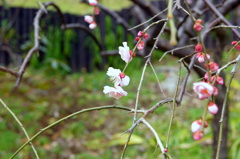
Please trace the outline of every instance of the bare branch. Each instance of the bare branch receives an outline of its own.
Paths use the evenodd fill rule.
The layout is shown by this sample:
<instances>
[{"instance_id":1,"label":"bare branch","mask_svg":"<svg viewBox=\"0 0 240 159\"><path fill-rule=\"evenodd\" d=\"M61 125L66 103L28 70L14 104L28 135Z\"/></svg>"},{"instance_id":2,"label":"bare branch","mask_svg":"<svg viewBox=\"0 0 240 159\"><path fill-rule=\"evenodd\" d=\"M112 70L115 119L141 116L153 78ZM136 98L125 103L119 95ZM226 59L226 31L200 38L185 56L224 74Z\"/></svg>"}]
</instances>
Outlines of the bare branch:
<instances>
[{"instance_id":1,"label":"bare branch","mask_svg":"<svg viewBox=\"0 0 240 159\"><path fill-rule=\"evenodd\" d=\"M8 73L16 77L16 79L19 75L18 72L16 72L8 68L1 66L0 67L0 71Z\"/></svg>"}]
</instances>

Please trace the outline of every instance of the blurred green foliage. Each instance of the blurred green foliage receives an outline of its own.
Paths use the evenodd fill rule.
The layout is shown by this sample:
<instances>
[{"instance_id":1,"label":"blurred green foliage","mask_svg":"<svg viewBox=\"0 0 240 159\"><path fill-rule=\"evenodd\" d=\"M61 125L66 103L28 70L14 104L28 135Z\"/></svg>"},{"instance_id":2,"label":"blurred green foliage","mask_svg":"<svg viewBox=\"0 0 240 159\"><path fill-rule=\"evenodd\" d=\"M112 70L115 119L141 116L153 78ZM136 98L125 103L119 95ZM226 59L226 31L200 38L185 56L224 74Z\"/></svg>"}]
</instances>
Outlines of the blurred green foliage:
<instances>
[{"instance_id":1,"label":"blurred green foliage","mask_svg":"<svg viewBox=\"0 0 240 159\"><path fill-rule=\"evenodd\" d=\"M42 55L38 53L33 54L33 55L30 61L30 66L31 66L36 69L41 69L45 70L45 73L49 75L62 74L62 75L67 74L71 72L71 68L69 67L68 62L69 59L71 54L72 48L71 42L73 42L76 36L75 37L75 33L73 30L69 30L63 31L59 28L57 27L51 26L46 30L41 32L40 46L39 50L41 51ZM30 40L25 42L21 47L21 48L24 52L28 52L34 44L33 45L34 40L33 33L31 31Z\"/></svg>"},{"instance_id":2,"label":"blurred green foliage","mask_svg":"<svg viewBox=\"0 0 240 159\"><path fill-rule=\"evenodd\" d=\"M62 12L66 13L77 14L77 15L82 14L80 15L92 13L93 9L93 7L83 3L80 3L80 0L52 0L50 1L55 3L61 8ZM3 5L7 7L15 7L34 8L38 8L40 7L39 3L49 2L49 0L40 0L36 1L32 0L6 0L2 1L3 0L0 1L0 5ZM127 0L100 0L101 4L102 4L107 7L114 10L119 10L123 8L129 7L131 4L131 2Z\"/></svg>"},{"instance_id":3,"label":"blurred green foliage","mask_svg":"<svg viewBox=\"0 0 240 159\"><path fill-rule=\"evenodd\" d=\"M0 82L5 84L1 86L0 93L1 97L6 103L20 119L31 136L37 132L42 128L62 117L82 109L96 106L113 104L126 106L134 108L135 96L141 75L141 71L132 71L129 75L131 79L131 84L124 89L130 94L120 100L115 100L104 95L102 91L104 85L110 85L111 83L105 73L96 71L92 73L80 73L64 76L57 74L54 76L45 76L43 68L36 71L33 67L28 69L19 90L15 92L11 92L15 79L7 74L1 73ZM54 127L43 134L34 141L41 158L56 158L60 159L67 155L78 159L101 158L109 159L118 158L121 154L124 141L127 137L119 135L128 129L132 123L132 115L123 111L117 110L103 110L83 114L68 120ZM192 139L192 134L190 129L191 122L201 115L203 110L202 105L207 104L202 101L195 101L190 97L191 103L198 103L191 106L186 99L181 107L177 107L172 129L169 148L169 152L174 158L183 159L187 157L197 159L211 159L211 154L212 130L209 126L203 139L197 142ZM1 144L0 158L5 158L16 150L26 139L20 128L3 107L0 107L0 140ZM145 159L154 158L159 158L160 152L158 148L156 151L156 141L149 129L141 125L134 131L133 144L128 147L126 154L126 158L141 158ZM230 158L234 159L239 157L239 135L240 118L239 120L240 107L239 102L234 101L236 97L233 92L230 100L235 103L230 103L230 127L229 138ZM149 108L162 98L161 92L155 87L157 86L155 78L150 68L148 66L146 73L140 95L140 100L139 107L145 109ZM158 109L146 119L156 130L164 143L166 139L166 135L169 122L170 106L167 104ZM26 158L33 157L32 150L28 146L20 153L19 158ZM155 65L156 70L160 80L164 80L168 73L159 71L160 66ZM240 85L239 80L234 80L232 87L234 88ZM212 115L208 114L207 121L211 124ZM186 92L191 93L191 87ZM166 64L165 67L174 67ZM176 59L171 59L171 61L177 61Z\"/></svg>"}]
</instances>

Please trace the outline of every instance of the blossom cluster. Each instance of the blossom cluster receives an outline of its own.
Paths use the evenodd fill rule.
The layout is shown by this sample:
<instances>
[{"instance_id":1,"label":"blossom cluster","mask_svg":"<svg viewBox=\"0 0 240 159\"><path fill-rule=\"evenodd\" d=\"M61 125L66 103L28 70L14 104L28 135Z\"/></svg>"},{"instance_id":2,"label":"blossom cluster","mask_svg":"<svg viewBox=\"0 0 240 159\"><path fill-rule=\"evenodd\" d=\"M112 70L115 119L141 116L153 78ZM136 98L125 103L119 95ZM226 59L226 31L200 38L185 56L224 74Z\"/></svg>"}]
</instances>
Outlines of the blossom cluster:
<instances>
[{"instance_id":1,"label":"blossom cluster","mask_svg":"<svg viewBox=\"0 0 240 159\"><path fill-rule=\"evenodd\" d=\"M204 66L207 70L206 74L204 76L203 81L193 83L193 89L195 93L197 93L199 99L201 100L208 99L209 101L207 106L208 110L211 114L217 114L218 110L218 107L211 99L212 96L217 96L218 94L218 89L214 86L216 83L222 85L224 84L223 78L213 74L219 69L219 65L211 60L211 59L210 55L205 52L204 53L203 45L199 42L195 47L196 56L197 60L201 63L205 63ZM203 119L200 119L193 122L191 128L193 135L194 140L199 140L202 138L203 134L203 126L207 127L208 124L205 120L203 125L202 120ZM197 19L195 23L193 28L199 33L202 29L202 20L198 19Z\"/></svg>"},{"instance_id":2,"label":"blossom cluster","mask_svg":"<svg viewBox=\"0 0 240 159\"><path fill-rule=\"evenodd\" d=\"M104 86L104 88L103 92L111 97L116 98L114 99L119 99L123 96L127 96L128 93L125 91L124 91L122 87L126 86L129 84L130 80L130 78L123 72L119 69L116 69L112 67L109 67L107 73L107 74L110 78L110 80L114 83L114 87L106 86ZM119 46L119 53L121 57L121 59L127 63L131 62L131 61L133 57L132 51L130 51L129 46L128 48L127 42L123 42L123 46Z\"/></svg>"},{"instance_id":3,"label":"blossom cluster","mask_svg":"<svg viewBox=\"0 0 240 159\"><path fill-rule=\"evenodd\" d=\"M150 36L146 33L142 31L140 31L137 33L137 37L134 39L138 42L137 49L139 50L143 50L144 48L144 44L145 46L143 39L148 39L149 37Z\"/></svg>"},{"instance_id":4,"label":"blossom cluster","mask_svg":"<svg viewBox=\"0 0 240 159\"><path fill-rule=\"evenodd\" d=\"M240 46L239 42L235 41L231 41L233 42L230 44L234 45L235 49L239 51L240 51Z\"/></svg>"},{"instance_id":5,"label":"blossom cluster","mask_svg":"<svg viewBox=\"0 0 240 159\"><path fill-rule=\"evenodd\" d=\"M87 16L84 16L84 21L88 23L89 24L89 28L91 29L95 29L97 26L97 24L94 18L94 16L89 15L85 15ZM88 4L92 6L94 6L94 15L98 15L100 12L99 8L96 6L98 4L98 0L88 0Z\"/></svg>"}]
</instances>

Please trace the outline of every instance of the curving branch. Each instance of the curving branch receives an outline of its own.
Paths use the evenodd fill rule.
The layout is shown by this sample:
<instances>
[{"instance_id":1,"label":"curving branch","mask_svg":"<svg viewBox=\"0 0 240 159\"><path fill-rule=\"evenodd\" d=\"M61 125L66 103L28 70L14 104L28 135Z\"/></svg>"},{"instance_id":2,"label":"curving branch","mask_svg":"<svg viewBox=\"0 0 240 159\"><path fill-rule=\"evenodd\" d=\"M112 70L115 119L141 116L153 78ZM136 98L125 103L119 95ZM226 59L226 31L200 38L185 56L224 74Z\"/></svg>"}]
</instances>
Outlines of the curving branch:
<instances>
[{"instance_id":1,"label":"curving branch","mask_svg":"<svg viewBox=\"0 0 240 159\"><path fill-rule=\"evenodd\" d=\"M34 19L34 24L33 22L34 28L34 45L29 51L24 59L24 60L18 72L18 76L15 84L15 88L17 88L19 85L21 81L23 75L26 69L27 65L33 54L39 50L39 41L40 37L39 34L40 26L39 24L40 20L44 13L46 13L46 8L50 6L53 6L58 12L59 13L63 24L65 24L64 18L63 15L58 7L55 3L51 2L46 2L48 3L44 3L38 11Z\"/></svg>"},{"instance_id":2,"label":"curving branch","mask_svg":"<svg viewBox=\"0 0 240 159\"><path fill-rule=\"evenodd\" d=\"M12 159L25 147L34 140L40 135L44 132L60 123L69 119L75 116L83 113L97 110L100 111L98 110L109 109L118 109L127 111L131 111L131 109L126 107L111 105L109 106L103 106L90 108L81 110L73 113L60 119L49 125L44 128L43 128L37 133L21 146L10 158L11 159Z\"/></svg>"},{"instance_id":3,"label":"curving branch","mask_svg":"<svg viewBox=\"0 0 240 159\"><path fill-rule=\"evenodd\" d=\"M77 29L82 30L88 33L93 39L96 43L100 49L101 52L104 48L103 47L103 46L93 33L92 31L83 25L76 23L72 24L68 24L62 25L62 29L66 30L67 29Z\"/></svg>"}]
</instances>

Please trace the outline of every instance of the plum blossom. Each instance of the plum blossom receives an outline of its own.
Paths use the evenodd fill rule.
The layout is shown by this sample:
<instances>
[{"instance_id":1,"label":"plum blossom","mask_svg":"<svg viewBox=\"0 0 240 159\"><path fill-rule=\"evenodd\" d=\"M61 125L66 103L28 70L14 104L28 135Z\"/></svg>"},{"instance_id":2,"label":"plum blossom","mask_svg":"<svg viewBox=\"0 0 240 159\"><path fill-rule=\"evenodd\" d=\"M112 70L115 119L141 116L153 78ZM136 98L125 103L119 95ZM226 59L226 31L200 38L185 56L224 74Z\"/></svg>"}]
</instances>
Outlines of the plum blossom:
<instances>
[{"instance_id":1,"label":"plum blossom","mask_svg":"<svg viewBox=\"0 0 240 159\"><path fill-rule=\"evenodd\" d=\"M218 92L217 88L208 83L204 82L196 82L194 83L193 84L193 90L198 94L199 98L200 99L202 100L207 98L213 95L215 96L219 93Z\"/></svg>"},{"instance_id":2,"label":"plum blossom","mask_svg":"<svg viewBox=\"0 0 240 159\"><path fill-rule=\"evenodd\" d=\"M87 15L85 16L84 17L84 21L88 23L92 23L94 21L93 16Z\"/></svg>"},{"instance_id":3,"label":"plum blossom","mask_svg":"<svg viewBox=\"0 0 240 159\"><path fill-rule=\"evenodd\" d=\"M109 95L109 97L112 97L116 99L119 99L123 96L127 96L127 92L122 89L122 87L118 86L113 87L105 86L103 92L104 93Z\"/></svg>"},{"instance_id":4,"label":"plum blossom","mask_svg":"<svg viewBox=\"0 0 240 159\"><path fill-rule=\"evenodd\" d=\"M218 111L218 107L215 103L214 104L211 100L208 105L208 111L212 114L216 114Z\"/></svg>"},{"instance_id":5,"label":"plum blossom","mask_svg":"<svg viewBox=\"0 0 240 159\"><path fill-rule=\"evenodd\" d=\"M200 118L199 120L195 120L191 125L191 130L194 134L193 135L194 140L200 140L203 136L203 131L201 130L202 128L202 121ZM203 126L206 128L207 126L208 128L208 123L205 121Z\"/></svg>"},{"instance_id":6,"label":"plum blossom","mask_svg":"<svg viewBox=\"0 0 240 159\"><path fill-rule=\"evenodd\" d=\"M127 86L129 84L130 80L131 79L122 72L121 71L120 69L115 69L111 67L109 67L107 73L107 74L110 78L111 81L114 82L115 87L116 86L122 86L120 87L124 86Z\"/></svg>"},{"instance_id":7,"label":"plum blossom","mask_svg":"<svg viewBox=\"0 0 240 159\"><path fill-rule=\"evenodd\" d=\"M88 0L89 4L92 6L93 6L97 5L98 1L96 0Z\"/></svg>"},{"instance_id":8,"label":"plum blossom","mask_svg":"<svg viewBox=\"0 0 240 159\"><path fill-rule=\"evenodd\" d=\"M90 29L95 29L97 26L96 22L92 22L89 26Z\"/></svg>"},{"instance_id":9,"label":"plum blossom","mask_svg":"<svg viewBox=\"0 0 240 159\"><path fill-rule=\"evenodd\" d=\"M127 47L127 42L123 42L123 47L121 46L119 46L119 53L122 59L123 60L127 63L129 63L132 59L131 55L130 54L130 50L128 46Z\"/></svg>"}]
</instances>

